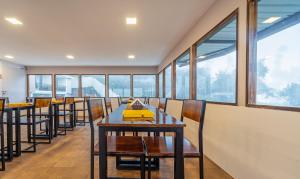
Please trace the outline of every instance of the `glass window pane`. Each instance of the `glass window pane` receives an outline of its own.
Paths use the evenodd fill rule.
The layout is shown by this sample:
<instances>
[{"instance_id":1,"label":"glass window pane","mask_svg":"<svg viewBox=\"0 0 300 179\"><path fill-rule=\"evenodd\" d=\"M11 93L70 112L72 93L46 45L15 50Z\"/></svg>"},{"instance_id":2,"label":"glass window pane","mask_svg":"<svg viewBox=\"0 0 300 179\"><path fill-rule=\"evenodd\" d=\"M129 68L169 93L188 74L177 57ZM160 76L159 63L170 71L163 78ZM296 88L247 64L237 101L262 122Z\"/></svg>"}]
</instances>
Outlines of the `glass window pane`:
<instances>
[{"instance_id":1,"label":"glass window pane","mask_svg":"<svg viewBox=\"0 0 300 179\"><path fill-rule=\"evenodd\" d=\"M154 75L133 75L133 93L134 97L155 97L156 95L156 76Z\"/></svg>"},{"instance_id":2,"label":"glass window pane","mask_svg":"<svg viewBox=\"0 0 300 179\"><path fill-rule=\"evenodd\" d=\"M197 57L197 99L201 99L214 102L235 103L236 101L236 60L237 62L236 53L236 33L237 35L236 27L237 23L236 16L235 16L227 22L222 28L206 39L198 44L196 49Z\"/></svg>"},{"instance_id":3,"label":"glass window pane","mask_svg":"<svg viewBox=\"0 0 300 179\"><path fill-rule=\"evenodd\" d=\"M256 82L256 104L277 106L300 107L300 55L299 46L300 38L299 34L300 30L300 1L297 0L285 1L264 0L258 2L257 35Z\"/></svg>"},{"instance_id":4,"label":"glass window pane","mask_svg":"<svg viewBox=\"0 0 300 179\"><path fill-rule=\"evenodd\" d=\"M131 83L130 82L130 75L109 75L109 97L130 97L131 92L130 87Z\"/></svg>"},{"instance_id":5,"label":"glass window pane","mask_svg":"<svg viewBox=\"0 0 300 179\"><path fill-rule=\"evenodd\" d=\"M160 72L159 75L159 97L162 98L163 96L163 72Z\"/></svg>"},{"instance_id":6,"label":"glass window pane","mask_svg":"<svg viewBox=\"0 0 300 179\"><path fill-rule=\"evenodd\" d=\"M56 96L59 97L78 97L79 95L79 75L56 75Z\"/></svg>"},{"instance_id":7,"label":"glass window pane","mask_svg":"<svg viewBox=\"0 0 300 179\"><path fill-rule=\"evenodd\" d=\"M82 75L82 94L83 96L98 97L105 97L105 75Z\"/></svg>"},{"instance_id":8,"label":"glass window pane","mask_svg":"<svg viewBox=\"0 0 300 179\"><path fill-rule=\"evenodd\" d=\"M167 98L171 98L172 96L172 75L171 77L172 73L172 67L171 65L169 66L165 69L165 97Z\"/></svg>"},{"instance_id":9,"label":"glass window pane","mask_svg":"<svg viewBox=\"0 0 300 179\"><path fill-rule=\"evenodd\" d=\"M176 60L176 99L189 99L189 81L190 59L189 50L187 53L180 57Z\"/></svg>"},{"instance_id":10,"label":"glass window pane","mask_svg":"<svg viewBox=\"0 0 300 179\"><path fill-rule=\"evenodd\" d=\"M28 79L29 89L29 97L52 97L52 79L51 75L29 75Z\"/></svg>"}]
</instances>

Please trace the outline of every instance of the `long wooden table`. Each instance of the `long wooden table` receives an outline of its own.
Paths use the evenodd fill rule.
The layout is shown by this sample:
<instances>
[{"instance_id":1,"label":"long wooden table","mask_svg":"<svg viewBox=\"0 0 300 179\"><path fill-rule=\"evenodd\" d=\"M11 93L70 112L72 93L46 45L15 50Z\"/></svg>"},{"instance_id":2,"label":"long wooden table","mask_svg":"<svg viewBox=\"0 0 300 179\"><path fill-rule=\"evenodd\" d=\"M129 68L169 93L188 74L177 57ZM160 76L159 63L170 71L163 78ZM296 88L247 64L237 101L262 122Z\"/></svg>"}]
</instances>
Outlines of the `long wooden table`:
<instances>
[{"instance_id":1,"label":"long wooden table","mask_svg":"<svg viewBox=\"0 0 300 179\"><path fill-rule=\"evenodd\" d=\"M185 126L183 122L174 118L167 114L160 111L159 109L149 106L147 107L155 113L153 121L127 121L123 119L123 111L128 106L124 104L117 109L104 119L98 122L99 136L99 149L100 153L99 158L99 179L107 179L107 139L106 134L110 131L120 132L124 131L141 132L172 132L176 133L174 150L175 152L174 178L179 179L184 179L184 168L183 145L183 130Z\"/></svg>"}]
</instances>

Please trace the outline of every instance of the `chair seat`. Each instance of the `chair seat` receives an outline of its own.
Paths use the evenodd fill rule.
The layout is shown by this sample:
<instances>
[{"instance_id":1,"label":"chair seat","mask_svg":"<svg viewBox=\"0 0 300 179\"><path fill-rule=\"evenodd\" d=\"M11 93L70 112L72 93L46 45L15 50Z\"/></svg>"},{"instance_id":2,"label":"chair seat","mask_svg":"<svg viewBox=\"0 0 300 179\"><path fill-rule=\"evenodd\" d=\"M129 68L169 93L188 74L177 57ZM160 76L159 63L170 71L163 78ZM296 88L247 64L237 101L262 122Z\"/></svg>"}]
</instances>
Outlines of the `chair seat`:
<instances>
[{"instance_id":1,"label":"chair seat","mask_svg":"<svg viewBox=\"0 0 300 179\"><path fill-rule=\"evenodd\" d=\"M143 137L147 150L147 155L151 157L174 157L174 150L175 138L172 136L166 136L162 137L158 136L153 137L151 136L149 137ZM196 146L195 146L186 138L184 138L183 152L185 157L200 157L200 154Z\"/></svg>"},{"instance_id":2,"label":"chair seat","mask_svg":"<svg viewBox=\"0 0 300 179\"><path fill-rule=\"evenodd\" d=\"M144 154L144 147L142 137L136 136L107 136L107 155L114 156L114 155L133 156L138 156ZM98 155L99 153L99 143L95 145L94 150L95 155Z\"/></svg>"}]
</instances>

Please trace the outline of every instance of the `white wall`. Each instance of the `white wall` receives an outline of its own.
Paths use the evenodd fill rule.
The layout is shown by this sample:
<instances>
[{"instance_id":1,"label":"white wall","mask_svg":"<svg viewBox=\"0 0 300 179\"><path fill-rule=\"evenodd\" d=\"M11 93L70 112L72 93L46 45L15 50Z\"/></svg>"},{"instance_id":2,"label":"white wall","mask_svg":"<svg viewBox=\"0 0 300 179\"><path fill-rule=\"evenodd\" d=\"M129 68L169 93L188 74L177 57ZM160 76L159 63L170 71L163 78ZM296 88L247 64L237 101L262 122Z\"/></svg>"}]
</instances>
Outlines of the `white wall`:
<instances>
[{"instance_id":1,"label":"white wall","mask_svg":"<svg viewBox=\"0 0 300 179\"><path fill-rule=\"evenodd\" d=\"M24 67L24 66L12 63L2 60L0 60L0 73L2 77L1 81L2 85L2 91L6 91L6 94L3 96L9 97L11 103L12 102L21 102L25 100L26 98L26 71ZM2 95L1 93L0 96Z\"/></svg>"},{"instance_id":2,"label":"white wall","mask_svg":"<svg viewBox=\"0 0 300 179\"><path fill-rule=\"evenodd\" d=\"M246 101L246 33L247 11L247 0L218 0L202 17L199 21L173 50L167 56L159 67L159 71L190 47L198 40L237 8L239 8L239 39L238 46L239 50L238 57L238 106L228 106L224 105L208 104L204 127L204 150L205 154L226 171L235 178L242 179L300 179L300 113L294 112L253 108L245 107ZM193 126L192 128L187 128L185 133L195 133Z\"/></svg>"}]
</instances>

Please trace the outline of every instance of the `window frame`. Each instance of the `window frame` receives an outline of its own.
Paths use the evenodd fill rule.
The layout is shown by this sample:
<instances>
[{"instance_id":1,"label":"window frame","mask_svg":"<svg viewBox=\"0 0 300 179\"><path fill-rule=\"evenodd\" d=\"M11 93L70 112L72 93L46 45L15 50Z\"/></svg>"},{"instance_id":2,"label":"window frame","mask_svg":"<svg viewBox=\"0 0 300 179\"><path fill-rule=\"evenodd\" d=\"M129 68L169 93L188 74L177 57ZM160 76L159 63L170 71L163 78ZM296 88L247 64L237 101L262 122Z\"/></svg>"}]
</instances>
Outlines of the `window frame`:
<instances>
[{"instance_id":1,"label":"window frame","mask_svg":"<svg viewBox=\"0 0 300 179\"><path fill-rule=\"evenodd\" d=\"M133 87L132 89L133 85L133 81L132 74L107 74L107 87L106 87L108 91L107 92L108 98L128 98L132 96L133 92ZM130 96L126 96L120 97L122 96L116 97L111 97L109 93L110 89L109 91L110 87L109 82L109 77L112 76L123 76L121 75L125 76L129 76L130 78Z\"/></svg>"},{"instance_id":2,"label":"window frame","mask_svg":"<svg viewBox=\"0 0 300 179\"><path fill-rule=\"evenodd\" d=\"M82 77L85 76L104 76L104 84L105 86L104 91L104 95L105 93L104 97L89 97L92 98L102 98L106 97L106 89L107 75L105 74L80 74L80 85L81 97L85 97L83 94L83 84Z\"/></svg>"},{"instance_id":3,"label":"window frame","mask_svg":"<svg viewBox=\"0 0 300 179\"><path fill-rule=\"evenodd\" d=\"M237 8L220 22L216 25L208 32L203 36L195 43L193 44L193 48L197 49L198 44L202 43L203 42L214 35L228 24L229 21L236 17L236 70L235 95L235 102L224 102L212 101L206 100L207 103L215 104L226 105L237 106L238 104L238 83L239 79L238 77L238 73L239 65L238 67L239 57L239 13L239 9ZM195 59L195 74L196 72L195 79L195 84L196 88L195 93L195 98L197 98L197 59ZM196 54L194 58L198 58ZM198 50L195 50L195 54L197 51Z\"/></svg>"},{"instance_id":4,"label":"window frame","mask_svg":"<svg viewBox=\"0 0 300 179\"><path fill-rule=\"evenodd\" d=\"M135 98L154 98L156 97L157 91L156 92L157 88L156 85L157 85L156 83L158 75L156 74L132 74L132 90L131 88L132 92L132 97ZM155 78L155 82L154 80L155 84L155 93L154 93L155 95L151 97L139 96L135 96L134 93L134 76L154 76Z\"/></svg>"},{"instance_id":5,"label":"window frame","mask_svg":"<svg viewBox=\"0 0 300 179\"><path fill-rule=\"evenodd\" d=\"M51 74L27 74L26 77L26 86L27 84L26 93L27 97L29 97L29 90L30 92L29 85L29 76L32 75L44 75L51 76L51 97L54 97L54 93L53 89L55 85L53 82L54 82L53 79L53 75Z\"/></svg>"},{"instance_id":6,"label":"window frame","mask_svg":"<svg viewBox=\"0 0 300 179\"><path fill-rule=\"evenodd\" d=\"M165 67L162 71L163 71L163 88L164 86L163 91L163 98L173 99L173 93L175 92L173 87L174 83L173 85L174 82L172 80L174 70L173 69L173 61ZM165 80L166 76L166 69L169 68L170 66L171 72L171 95L170 97L166 97L166 78Z\"/></svg>"},{"instance_id":7,"label":"window frame","mask_svg":"<svg viewBox=\"0 0 300 179\"><path fill-rule=\"evenodd\" d=\"M257 27L258 7L258 1L256 0L248 0L247 7L247 38L246 59L247 66L246 71L246 106L249 107L256 108L271 109L278 110L295 111L299 112L300 111L300 107L279 106L271 105L266 105L256 104L256 85L257 87L256 78L256 73L255 73L257 65L257 52L256 31Z\"/></svg>"},{"instance_id":8,"label":"window frame","mask_svg":"<svg viewBox=\"0 0 300 179\"><path fill-rule=\"evenodd\" d=\"M157 97L160 98L164 98L164 69L162 70L158 73L158 78L157 79L158 83L157 84L158 88ZM162 96L160 97L159 91L160 91L159 76L161 73L162 75Z\"/></svg>"},{"instance_id":9,"label":"window frame","mask_svg":"<svg viewBox=\"0 0 300 179\"><path fill-rule=\"evenodd\" d=\"M174 61L174 71L176 72L172 74L175 74L175 77L173 81L175 88L174 93L175 93L174 95L176 100L180 100L191 99L191 90L190 81L192 80L191 75L191 69L192 71L191 64L191 49L189 48L186 50L177 57ZM187 98L178 99L177 96L177 61L182 57L188 54L189 54L189 97Z\"/></svg>"},{"instance_id":10,"label":"window frame","mask_svg":"<svg viewBox=\"0 0 300 179\"><path fill-rule=\"evenodd\" d=\"M72 96L75 98L80 98L82 97L81 90L82 86L81 88L81 74L54 74L54 89L53 91L55 95L54 96L56 99L57 95L56 96L57 89L56 91L57 84L56 86L57 76L60 75L74 75L78 76L78 96Z\"/></svg>"}]
</instances>

